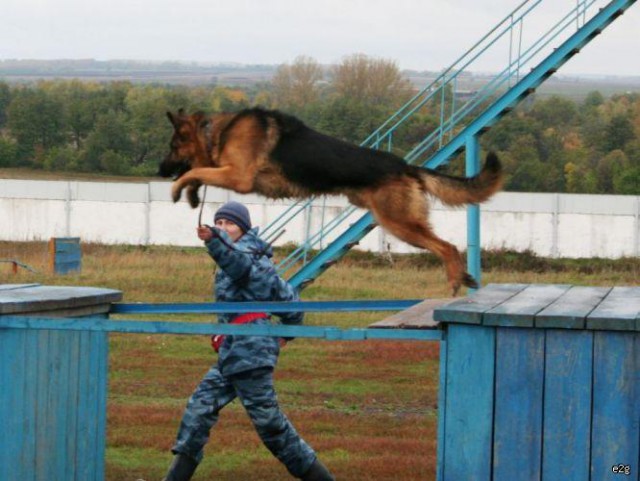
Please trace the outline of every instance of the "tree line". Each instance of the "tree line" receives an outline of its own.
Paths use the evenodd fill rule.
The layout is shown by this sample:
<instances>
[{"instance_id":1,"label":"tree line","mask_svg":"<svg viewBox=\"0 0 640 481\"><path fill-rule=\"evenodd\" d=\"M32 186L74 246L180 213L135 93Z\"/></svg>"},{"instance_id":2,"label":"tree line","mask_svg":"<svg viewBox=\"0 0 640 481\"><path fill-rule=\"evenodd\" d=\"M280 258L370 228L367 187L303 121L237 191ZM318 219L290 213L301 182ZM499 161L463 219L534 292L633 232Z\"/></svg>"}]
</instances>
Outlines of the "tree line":
<instances>
[{"instance_id":1,"label":"tree line","mask_svg":"<svg viewBox=\"0 0 640 481\"><path fill-rule=\"evenodd\" d=\"M172 129L164 113L171 110L236 111L255 105L279 109L298 116L317 130L358 144L411 97L415 90L394 62L354 54L328 70L310 57L298 57L293 63L280 65L271 81L243 88L235 88L207 85L193 87L156 84L137 84L121 81L104 83L67 80L44 81L28 84L10 84L0 80L0 167L25 167L65 172L85 172L145 176L154 175L160 161L166 153ZM506 190L520 191L620 194L640 195L640 94L619 94L606 99L598 92L592 92L579 102L559 97L531 98L504 117L480 138L483 149L497 151L504 162L508 177ZM402 156L438 126L442 105L435 104L422 109L393 136L393 151ZM463 169L461 161L453 160L447 169L459 174ZM448 103L454 100L450 91L443 101Z\"/></svg>"}]
</instances>

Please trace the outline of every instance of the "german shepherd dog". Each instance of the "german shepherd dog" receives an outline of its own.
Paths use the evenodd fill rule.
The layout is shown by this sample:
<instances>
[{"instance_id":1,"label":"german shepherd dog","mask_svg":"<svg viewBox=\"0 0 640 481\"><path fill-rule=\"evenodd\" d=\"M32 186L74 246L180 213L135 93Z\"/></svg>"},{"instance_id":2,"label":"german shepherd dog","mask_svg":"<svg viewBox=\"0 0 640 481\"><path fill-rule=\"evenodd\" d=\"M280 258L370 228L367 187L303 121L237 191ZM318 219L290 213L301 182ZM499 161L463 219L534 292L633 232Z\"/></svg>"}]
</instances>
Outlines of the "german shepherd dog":
<instances>
[{"instance_id":1,"label":"german shepherd dog","mask_svg":"<svg viewBox=\"0 0 640 481\"><path fill-rule=\"evenodd\" d=\"M180 199L182 190L186 188L189 202L195 209L199 204L198 189L203 184L221 187L240 193L257 193L270 198L301 198L324 194L344 194L354 206L368 209L378 223L390 233L411 245L431 251L443 260L452 292L454 296L461 286L477 287L476 281L465 270L461 256L455 246L439 238L433 231L428 221L429 207L427 194L437 197L446 205L455 206L485 201L501 188L503 178L501 165L496 155L489 153L482 171L474 177L462 178L407 164L403 159L387 152L360 147L314 131L297 118L278 111L252 108L236 113L222 113L208 117L201 112L188 115L182 110L166 113L174 128L169 154L160 166L159 174L164 177L174 177L172 196L175 203Z\"/></svg>"}]
</instances>

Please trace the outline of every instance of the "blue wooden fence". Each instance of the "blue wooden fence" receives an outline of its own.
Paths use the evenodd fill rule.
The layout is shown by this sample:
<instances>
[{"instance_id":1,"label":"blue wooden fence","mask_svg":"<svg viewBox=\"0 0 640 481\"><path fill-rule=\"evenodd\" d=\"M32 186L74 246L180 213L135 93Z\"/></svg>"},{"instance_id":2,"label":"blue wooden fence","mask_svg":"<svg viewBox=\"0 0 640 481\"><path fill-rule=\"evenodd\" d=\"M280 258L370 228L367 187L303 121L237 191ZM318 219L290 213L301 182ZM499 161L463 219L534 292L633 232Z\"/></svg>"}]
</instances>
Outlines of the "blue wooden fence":
<instances>
[{"instance_id":1,"label":"blue wooden fence","mask_svg":"<svg viewBox=\"0 0 640 481\"><path fill-rule=\"evenodd\" d=\"M108 333L263 335L334 340L396 339L441 341L437 479L441 481L482 481L639 480L640 450L640 287L593 288L564 285L510 285L490 285L465 298L435 310L434 316L440 323L440 329L340 329L335 327L226 325L159 321L111 320L102 315L80 318L54 318L57 306L50 299L34 307L20 299L8 302L12 288L0 289L0 462L0 480L103 480L107 381ZM111 313L145 313L281 311L396 310L415 305L417 301L342 301L338 302L246 305L196 304L112 304ZM67 301L86 311L87 303L68 297ZM59 300L65 297L53 288L43 290ZM17 305L27 309L26 316L18 316ZM86 299L95 297L83 291Z\"/></svg>"}]
</instances>

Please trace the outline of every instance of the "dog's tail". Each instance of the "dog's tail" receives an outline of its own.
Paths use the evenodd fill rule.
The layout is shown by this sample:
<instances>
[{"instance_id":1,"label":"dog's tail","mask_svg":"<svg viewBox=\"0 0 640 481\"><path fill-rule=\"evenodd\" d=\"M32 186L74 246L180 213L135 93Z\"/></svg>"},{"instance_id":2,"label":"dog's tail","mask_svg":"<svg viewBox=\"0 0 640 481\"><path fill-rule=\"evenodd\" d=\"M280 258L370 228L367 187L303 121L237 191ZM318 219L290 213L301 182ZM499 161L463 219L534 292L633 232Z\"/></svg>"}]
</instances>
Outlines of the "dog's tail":
<instances>
[{"instance_id":1,"label":"dog's tail","mask_svg":"<svg viewBox=\"0 0 640 481\"><path fill-rule=\"evenodd\" d=\"M496 154L491 151L487 156L483 169L477 175L468 178L451 176L428 169L421 169L420 175L426 192L438 198L445 204L451 206L458 206L466 204L484 202L501 189L504 179L502 166Z\"/></svg>"}]
</instances>

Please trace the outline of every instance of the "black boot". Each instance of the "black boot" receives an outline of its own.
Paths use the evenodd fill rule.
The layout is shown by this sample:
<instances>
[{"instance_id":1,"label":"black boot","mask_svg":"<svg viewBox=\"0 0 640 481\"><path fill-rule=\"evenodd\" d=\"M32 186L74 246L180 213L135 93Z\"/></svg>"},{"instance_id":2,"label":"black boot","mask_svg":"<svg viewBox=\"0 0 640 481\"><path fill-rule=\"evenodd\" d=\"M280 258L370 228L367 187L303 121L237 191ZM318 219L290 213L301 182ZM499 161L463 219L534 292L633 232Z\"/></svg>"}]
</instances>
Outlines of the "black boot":
<instances>
[{"instance_id":1,"label":"black boot","mask_svg":"<svg viewBox=\"0 0 640 481\"><path fill-rule=\"evenodd\" d=\"M197 463L193 459L186 455L178 453L175 457L166 476L162 481L189 481L193 475L197 467Z\"/></svg>"},{"instance_id":2,"label":"black boot","mask_svg":"<svg viewBox=\"0 0 640 481\"><path fill-rule=\"evenodd\" d=\"M316 457L316 459L309 469L300 479L303 481L335 481L335 479L324 465Z\"/></svg>"}]
</instances>

